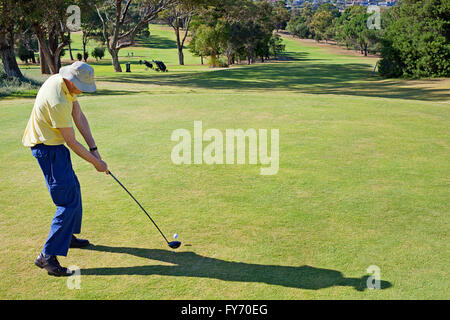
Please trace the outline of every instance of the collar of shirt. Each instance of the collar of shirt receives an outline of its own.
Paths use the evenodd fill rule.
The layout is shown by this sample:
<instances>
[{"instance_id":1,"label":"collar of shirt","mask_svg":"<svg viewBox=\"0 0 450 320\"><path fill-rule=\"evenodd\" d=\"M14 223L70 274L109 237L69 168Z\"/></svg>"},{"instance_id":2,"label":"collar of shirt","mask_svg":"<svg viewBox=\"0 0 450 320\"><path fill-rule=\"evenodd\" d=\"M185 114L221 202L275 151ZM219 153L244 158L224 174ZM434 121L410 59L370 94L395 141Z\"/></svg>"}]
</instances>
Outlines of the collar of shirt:
<instances>
[{"instance_id":1,"label":"collar of shirt","mask_svg":"<svg viewBox=\"0 0 450 320\"><path fill-rule=\"evenodd\" d=\"M62 83L61 87L64 94L67 99L72 102L76 101L76 95L71 93L70 92L65 83L64 79L62 79Z\"/></svg>"}]
</instances>

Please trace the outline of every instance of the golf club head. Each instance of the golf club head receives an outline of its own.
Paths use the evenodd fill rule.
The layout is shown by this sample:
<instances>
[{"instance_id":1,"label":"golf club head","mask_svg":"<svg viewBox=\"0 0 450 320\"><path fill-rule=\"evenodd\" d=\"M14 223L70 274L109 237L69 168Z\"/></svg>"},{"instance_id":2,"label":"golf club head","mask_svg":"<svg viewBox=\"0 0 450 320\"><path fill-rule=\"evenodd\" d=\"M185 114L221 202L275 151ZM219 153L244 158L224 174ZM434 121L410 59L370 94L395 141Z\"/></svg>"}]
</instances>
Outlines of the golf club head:
<instances>
[{"instance_id":1,"label":"golf club head","mask_svg":"<svg viewBox=\"0 0 450 320\"><path fill-rule=\"evenodd\" d=\"M169 247L171 247L173 249L178 249L176 248L180 247L181 243L180 241L172 241L168 243Z\"/></svg>"}]
</instances>

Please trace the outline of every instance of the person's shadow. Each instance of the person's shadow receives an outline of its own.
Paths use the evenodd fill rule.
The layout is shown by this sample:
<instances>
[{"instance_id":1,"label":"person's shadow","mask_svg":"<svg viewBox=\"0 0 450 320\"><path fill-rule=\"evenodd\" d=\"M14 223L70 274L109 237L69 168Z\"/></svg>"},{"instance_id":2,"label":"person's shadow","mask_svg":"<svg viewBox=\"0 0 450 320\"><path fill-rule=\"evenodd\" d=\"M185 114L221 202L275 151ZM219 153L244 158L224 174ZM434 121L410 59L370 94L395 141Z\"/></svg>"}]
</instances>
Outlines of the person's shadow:
<instances>
[{"instance_id":1,"label":"person's shadow","mask_svg":"<svg viewBox=\"0 0 450 320\"><path fill-rule=\"evenodd\" d=\"M211 278L229 281L252 282L258 282L288 287L315 290L336 286L350 286L359 291L367 289L367 275L360 278L345 278L339 271L308 266L287 266L252 264L228 261L202 256L192 252L181 252L175 253L169 250L122 247L114 247L98 245L90 245L84 249L108 252L129 254L144 258L162 261L174 265L148 265L125 267L110 267L81 269L81 275L160 275ZM393 286L389 281L380 281L380 288L384 289Z\"/></svg>"}]
</instances>

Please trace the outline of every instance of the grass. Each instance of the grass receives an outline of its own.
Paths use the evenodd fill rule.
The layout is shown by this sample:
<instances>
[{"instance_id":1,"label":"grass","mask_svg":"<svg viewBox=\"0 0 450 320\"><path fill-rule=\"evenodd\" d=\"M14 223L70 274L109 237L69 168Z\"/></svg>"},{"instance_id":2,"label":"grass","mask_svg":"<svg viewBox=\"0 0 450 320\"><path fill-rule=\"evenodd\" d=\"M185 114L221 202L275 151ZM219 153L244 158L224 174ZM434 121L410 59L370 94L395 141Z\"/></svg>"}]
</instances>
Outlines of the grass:
<instances>
[{"instance_id":1,"label":"grass","mask_svg":"<svg viewBox=\"0 0 450 320\"><path fill-rule=\"evenodd\" d=\"M8 79L4 71L2 66L0 66L0 97L35 97L39 88L43 82L42 80L31 77L24 75L24 79L20 80L16 79Z\"/></svg>"},{"instance_id":2,"label":"grass","mask_svg":"<svg viewBox=\"0 0 450 320\"><path fill-rule=\"evenodd\" d=\"M76 265L81 268L81 290L68 290L65 279L49 277L31 263L45 242L54 208L45 186L41 171L28 150L21 146L20 140L33 104L32 98L0 100L0 125L2 133L0 148L0 232L4 235L0 240L0 299L401 299L449 299L448 263L449 133L449 100L448 79L437 81L386 80L370 74L377 59L334 54L290 39L285 40L287 50L284 61L221 69L209 69L192 59L185 67L176 66L177 59L173 35L165 28L151 26L154 48L140 48L168 62L169 73L150 72L135 63L131 73L115 74L108 60L94 63L99 91L79 98L90 124L101 153L112 171L150 212L167 236L178 233L184 245L174 253L168 249L157 232L137 206L110 177L96 173L92 166L73 155L73 164L82 186L84 210L82 236L89 238L95 245L87 249L70 251L68 257L59 259L64 266ZM174 165L169 156L175 143L169 139L174 129L185 128L192 132L194 120L202 120L204 128L280 129L280 169L276 176L260 176L259 165ZM366 290L367 268L374 264L381 269L382 290ZM29 66L29 74L37 72Z\"/></svg>"}]
</instances>

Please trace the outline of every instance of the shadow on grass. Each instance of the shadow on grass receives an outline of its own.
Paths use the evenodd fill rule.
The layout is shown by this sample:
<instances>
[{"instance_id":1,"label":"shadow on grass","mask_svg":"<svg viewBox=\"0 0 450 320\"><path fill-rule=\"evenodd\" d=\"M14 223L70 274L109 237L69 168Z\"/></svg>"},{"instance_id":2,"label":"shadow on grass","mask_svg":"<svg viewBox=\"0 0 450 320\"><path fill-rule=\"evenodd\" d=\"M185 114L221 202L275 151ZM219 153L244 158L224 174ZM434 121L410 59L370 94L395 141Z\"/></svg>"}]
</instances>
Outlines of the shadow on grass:
<instances>
[{"instance_id":1,"label":"shadow on grass","mask_svg":"<svg viewBox=\"0 0 450 320\"><path fill-rule=\"evenodd\" d=\"M413 87L407 80L390 80L370 77L373 66L362 63L333 64L319 62L313 63L289 62L262 64L202 72L170 73L146 77L141 74L126 73L119 77L104 77L100 80L112 82L147 84L165 86L173 86L221 90L225 89L242 90L281 90L313 94L331 94L388 98L411 99L434 101L450 100L450 90L439 89L430 87ZM306 59L304 55L297 54L290 58L297 61Z\"/></svg>"},{"instance_id":2,"label":"shadow on grass","mask_svg":"<svg viewBox=\"0 0 450 320\"><path fill-rule=\"evenodd\" d=\"M157 36L159 35L150 34L149 38L138 37L136 41L136 43L143 47L151 49L177 49L177 45L175 40L173 40L163 37Z\"/></svg>"},{"instance_id":3,"label":"shadow on grass","mask_svg":"<svg viewBox=\"0 0 450 320\"><path fill-rule=\"evenodd\" d=\"M166 262L174 265L149 265L126 267L111 267L82 269L81 274L86 275L100 275L104 276L115 275L159 275L193 277L218 279L226 281L257 282L294 288L316 290L337 286L348 286L363 292L367 287L367 275L360 278L346 278L339 271L308 266L285 266L252 264L233 262L202 256L192 252L184 252L174 253L168 250L122 247L114 247L98 245L93 245L83 249L133 255L138 257ZM387 281L381 281L381 288L386 289L393 285Z\"/></svg>"},{"instance_id":4,"label":"shadow on grass","mask_svg":"<svg viewBox=\"0 0 450 320\"><path fill-rule=\"evenodd\" d=\"M37 94L37 90L33 90L29 91L23 91L8 93L10 92L6 93L0 92L0 99L8 99L27 98L35 98Z\"/></svg>"},{"instance_id":5,"label":"shadow on grass","mask_svg":"<svg viewBox=\"0 0 450 320\"><path fill-rule=\"evenodd\" d=\"M284 61L317 61L321 61L321 59L313 58L312 59L311 55L304 52L282 52L278 57L273 60Z\"/></svg>"},{"instance_id":6,"label":"shadow on grass","mask_svg":"<svg viewBox=\"0 0 450 320\"><path fill-rule=\"evenodd\" d=\"M88 93L89 96L99 96L118 95L124 95L137 94L142 93L142 91L124 90L119 90L103 89L99 89L92 93Z\"/></svg>"}]
</instances>

